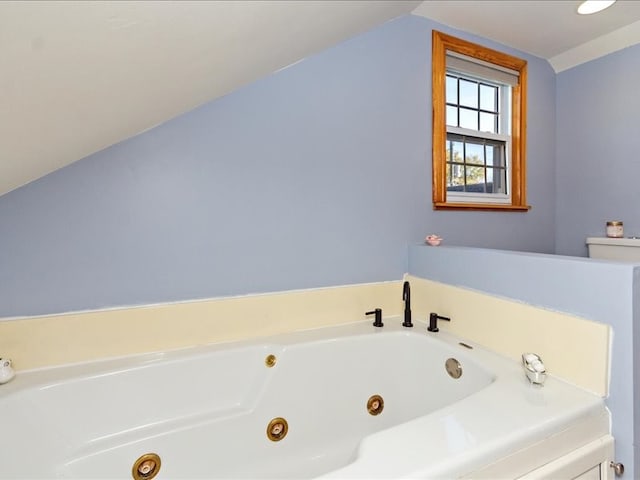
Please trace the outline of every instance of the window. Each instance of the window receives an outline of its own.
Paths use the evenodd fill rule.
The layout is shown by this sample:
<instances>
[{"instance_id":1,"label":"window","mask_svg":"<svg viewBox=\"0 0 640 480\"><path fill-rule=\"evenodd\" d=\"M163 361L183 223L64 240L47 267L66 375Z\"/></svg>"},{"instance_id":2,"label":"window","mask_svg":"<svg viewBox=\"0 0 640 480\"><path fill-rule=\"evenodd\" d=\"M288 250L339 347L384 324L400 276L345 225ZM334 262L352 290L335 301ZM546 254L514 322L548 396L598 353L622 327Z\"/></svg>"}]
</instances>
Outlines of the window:
<instances>
[{"instance_id":1,"label":"window","mask_svg":"<svg viewBox=\"0 0 640 480\"><path fill-rule=\"evenodd\" d=\"M435 209L509 210L524 211L530 209L526 204L525 134L526 124L526 61L435 31L433 35L432 77L433 99L433 203Z\"/></svg>"}]
</instances>

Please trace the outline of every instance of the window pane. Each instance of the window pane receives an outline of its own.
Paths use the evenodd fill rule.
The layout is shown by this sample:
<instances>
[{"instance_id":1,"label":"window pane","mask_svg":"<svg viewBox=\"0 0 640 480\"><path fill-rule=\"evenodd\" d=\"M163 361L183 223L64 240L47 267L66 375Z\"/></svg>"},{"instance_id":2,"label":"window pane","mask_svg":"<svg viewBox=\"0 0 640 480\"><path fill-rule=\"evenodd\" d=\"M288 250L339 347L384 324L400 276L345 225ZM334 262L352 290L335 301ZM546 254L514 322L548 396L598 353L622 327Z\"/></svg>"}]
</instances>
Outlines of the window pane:
<instances>
[{"instance_id":1,"label":"window pane","mask_svg":"<svg viewBox=\"0 0 640 480\"><path fill-rule=\"evenodd\" d=\"M470 143L466 143L466 163L484 165L484 147L482 144Z\"/></svg>"},{"instance_id":2,"label":"window pane","mask_svg":"<svg viewBox=\"0 0 640 480\"><path fill-rule=\"evenodd\" d=\"M455 77L447 76L446 79L446 103L451 103L456 104L458 103L457 80Z\"/></svg>"},{"instance_id":3,"label":"window pane","mask_svg":"<svg viewBox=\"0 0 640 480\"><path fill-rule=\"evenodd\" d=\"M465 169L463 165L448 165L447 186L449 187L464 186L464 175ZM459 188L455 188L452 190L463 191L463 190Z\"/></svg>"},{"instance_id":4,"label":"window pane","mask_svg":"<svg viewBox=\"0 0 640 480\"><path fill-rule=\"evenodd\" d=\"M507 172L504 164L506 143L502 141L483 138L479 138L452 133L448 133L446 145L446 190L453 192L486 193L497 193L506 194L506 178Z\"/></svg>"},{"instance_id":5,"label":"window pane","mask_svg":"<svg viewBox=\"0 0 640 480\"><path fill-rule=\"evenodd\" d=\"M458 109L455 107L447 105L446 108L446 124L449 125L454 126L458 126L457 111Z\"/></svg>"},{"instance_id":6,"label":"window pane","mask_svg":"<svg viewBox=\"0 0 640 480\"><path fill-rule=\"evenodd\" d=\"M484 186L485 182L484 169L483 167L467 167L466 172L466 186L465 191L470 192L483 193L485 190Z\"/></svg>"},{"instance_id":7,"label":"window pane","mask_svg":"<svg viewBox=\"0 0 640 480\"><path fill-rule=\"evenodd\" d=\"M463 162L463 144L462 142L452 141L454 142L450 142L451 153L451 157L449 161L461 163Z\"/></svg>"},{"instance_id":8,"label":"window pane","mask_svg":"<svg viewBox=\"0 0 640 480\"><path fill-rule=\"evenodd\" d=\"M486 168L486 187L487 193L494 193L494 190L497 191L496 188L499 188L499 184L500 182L495 178L494 177L494 169L490 168ZM493 182L495 181L499 182L496 184ZM499 173L498 176L499 178Z\"/></svg>"},{"instance_id":9,"label":"window pane","mask_svg":"<svg viewBox=\"0 0 640 480\"><path fill-rule=\"evenodd\" d=\"M499 193L506 194L506 170L497 168L493 169L487 168L487 183L488 181L487 189L489 193Z\"/></svg>"},{"instance_id":10,"label":"window pane","mask_svg":"<svg viewBox=\"0 0 640 480\"><path fill-rule=\"evenodd\" d=\"M487 110L497 112L497 87L490 86L480 84L480 109Z\"/></svg>"},{"instance_id":11,"label":"window pane","mask_svg":"<svg viewBox=\"0 0 640 480\"><path fill-rule=\"evenodd\" d=\"M474 110L469 110L462 108L460 110L460 127L474 130L478 130L478 112Z\"/></svg>"},{"instance_id":12,"label":"window pane","mask_svg":"<svg viewBox=\"0 0 640 480\"><path fill-rule=\"evenodd\" d=\"M481 112L480 115L480 131L486 132L497 133L497 115Z\"/></svg>"},{"instance_id":13,"label":"window pane","mask_svg":"<svg viewBox=\"0 0 640 480\"><path fill-rule=\"evenodd\" d=\"M503 167L505 166L504 159L504 144L501 143L497 144L486 144L486 157L488 166L494 166Z\"/></svg>"},{"instance_id":14,"label":"window pane","mask_svg":"<svg viewBox=\"0 0 640 480\"><path fill-rule=\"evenodd\" d=\"M459 80L460 95L460 99L459 104L473 108L478 108L478 84L464 79Z\"/></svg>"}]
</instances>

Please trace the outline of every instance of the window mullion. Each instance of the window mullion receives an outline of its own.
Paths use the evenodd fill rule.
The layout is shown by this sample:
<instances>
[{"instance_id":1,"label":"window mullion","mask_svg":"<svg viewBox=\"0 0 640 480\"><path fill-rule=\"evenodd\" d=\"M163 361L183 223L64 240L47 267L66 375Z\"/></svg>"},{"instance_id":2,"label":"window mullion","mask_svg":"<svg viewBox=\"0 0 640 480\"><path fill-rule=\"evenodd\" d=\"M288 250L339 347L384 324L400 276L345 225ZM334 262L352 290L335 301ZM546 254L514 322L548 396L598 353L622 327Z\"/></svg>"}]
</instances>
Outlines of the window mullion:
<instances>
[{"instance_id":1,"label":"window mullion","mask_svg":"<svg viewBox=\"0 0 640 480\"><path fill-rule=\"evenodd\" d=\"M476 114L478 130L480 130L481 125L480 120L480 83L479 81L476 85L476 100L477 110Z\"/></svg>"},{"instance_id":2,"label":"window mullion","mask_svg":"<svg viewBox=\"0 0 640 480\"><path fill-rule=\"evenodd\" d=\"M460 128L460 78L456 77L457 98L457 105L456 109L457 113L457 121L456 126Z\"/></svg>"},{"instance_id":3,"label":"window mullion","mask_svg":"<svg viewBox=\"0 0 640 480\"><path fill-rule=\"evenodd\" d=\"M504 135L489 133L491 132L480 132L473 130L460 127L447 126L446 132L459 135L463 135L476 138L482 138L494 141L509 142L509 137Z\"/></svg>"},{"instance_id":4,"label":"window mullion","mask_svg":"<svg viewBox=\"0 0 640 480\"><path fill-rule=\"evenodd\" d=\"M487 160L486 141L484 141L483 144L483 162L484 182L484 192L487 193Z\"/></svg>"},{"instance_id":5,"label":"window mullion","mask_svg":"<svg viewBox=\"0 0 640 480\"><path fill-rule=\"evenodd\" d=\"M464 190L462 191L467 191L467 171L466 150L466 141L463 140L462 144L463 148L463 153L462 157L463 165L463 170Z\"/></svg>"}]
</instances>

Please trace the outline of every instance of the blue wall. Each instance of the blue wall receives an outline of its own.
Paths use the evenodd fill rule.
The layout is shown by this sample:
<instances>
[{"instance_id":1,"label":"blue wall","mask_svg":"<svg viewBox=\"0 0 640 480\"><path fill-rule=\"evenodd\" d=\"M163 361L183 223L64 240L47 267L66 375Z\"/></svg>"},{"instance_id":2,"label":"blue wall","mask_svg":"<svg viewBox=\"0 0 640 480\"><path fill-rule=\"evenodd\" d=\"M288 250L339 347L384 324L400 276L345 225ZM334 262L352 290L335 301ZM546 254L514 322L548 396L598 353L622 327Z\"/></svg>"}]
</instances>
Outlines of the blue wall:
<instances>
[{"instance_id":1,"label":"blue wall","mask_svg":"<svg viewBox=\"0 0 640 480\"><path fill-rule=\"evenodd\" d=\"M606 220L624 220L625 235L640 236L640 189L638 185L640 177L640 162L638 138L638 114L640 110L640 96L637 89L640 84L640 44L559 73L557 78L557 185L556 252L560 254L587 256L585 238L591 236L604 236Z\"/></svg>"},{"instance_id":2,"label":"blue wall","mask_svg":"<svg viewBox=\"0 0 640 480\"><path fill-rule=\"evenodd\" d=\"M554 250L554 130L555 76L547 62L529 56L529 199L534 208L530 213L434 212L431 207L431 94L430 73L431 31L433 27L516 54L513 50L443 27L421 17L405 16L352 39L133 138L91 156L0 198L0 317L40 314L278 290L398 279L406 270L406 244L419 241L433 231L445 236L448 243L547 252Z\"/></svg>"},{"instance_id":3,"label":"blue wall","mask_svg":"<svg viewBox=\"0 0 640 480\"><path fill-rule=\"evenodd\" d=\"M568 313L611 325L613 335L611 361L610 395L606 402L612 413L612 432L615 439L615 460L625 465L625 478L639 478L633 473L640 471L640 464L634 465L634 459L640 463L640 452L637 446L640 438L640 371L634 368L634 362L640 355L634 347L640 339L640 335L634 327L640 319L640 266L616 262L609 262L574 257L470 248L442 247L435 248L422 245L414 245L409 248L409 273L423 278L476 290L556 311Z\"/></svg>"},{"instance_id":4,"label":"blue wall","mask_svg":"<svg viewBox=\"0 0 640 480\"><path fill-rule=\"evenodd\" d=\"M640 178L640 158L638 154L638 113L640 109L640 96L637 89L640 84L640 45L636 45L557 74L557 177L556 252L560 254L587 256L586 237L605 235L605 221L622 219L626 236L640 236L640 190L637 183ZM640 405L640 369L634 367L640 364L640 328L632 326L640 324L640 283L636 269L634 288L632 295L633 315L628 329L614 329L614 356L612 370L612 397L614 382L629 381L629 374L633 371L634 405ZM628 467L631 461L628 450L633 448L636 472L640 472L640 408L612 408L617 449L627 461L620 460ZM619 296L609 291L594 290L594 299L605 309L618 307ZM622 422L633 420L633 446L628 441L629 436L621 434ZM619 326L622 317L612 314L601 319L608 323ZM627 469L624 477L637 478ZM625 345L630 342L637 347Z\"/></svg>"},{"instance_id":5,"label":"blue wall","mask_svg":"<svg viewBox=\"0 0 640 480\"><path fill-rule=\"evenodd\" d=\"M447 245L486 247L535 252L585 255L584 237L602 234L606 219L623 219L627 234L640 234L639 197L640 161L635 155L637 113L640 109L640 45L555 75L548 62L418 17L406 16L385 24L155 128L0 197L0 318L300 288L397 279L408 270L406 248L430 233L442 234ZM529 60L528 142L528 213L432 211L431 204L431 32L434 28ZM479 271L494 273L495 279L475 278L464 249L449 257L444 248L424 251L441 255L423 266L435 280L457 282L446 275L464 270L463 279L483 290L597 319L628 289L603 295L596 278L584 279L581 265L563 259L557 278L548 274L550 259L538 255L524 261L514 253L506 276L496 274L494 253L484 250L475 258ZM614 383L628 377L632 365L630 337L622 333L614 351ZM631 426L625 422L630 385L616 387L616 433L627 442ZM576 297L566 296L565 282L583 285ZM616 322L630 322L626 309ZM624 443L623 458L629 458L630 444ZM636 396L640 399L640 382L636 382ZM583 283L595 282L591 292ZM637 304L632 314L640 321ZM640 290L636 280L634 299Z\"/></svg>"}]
</instances>

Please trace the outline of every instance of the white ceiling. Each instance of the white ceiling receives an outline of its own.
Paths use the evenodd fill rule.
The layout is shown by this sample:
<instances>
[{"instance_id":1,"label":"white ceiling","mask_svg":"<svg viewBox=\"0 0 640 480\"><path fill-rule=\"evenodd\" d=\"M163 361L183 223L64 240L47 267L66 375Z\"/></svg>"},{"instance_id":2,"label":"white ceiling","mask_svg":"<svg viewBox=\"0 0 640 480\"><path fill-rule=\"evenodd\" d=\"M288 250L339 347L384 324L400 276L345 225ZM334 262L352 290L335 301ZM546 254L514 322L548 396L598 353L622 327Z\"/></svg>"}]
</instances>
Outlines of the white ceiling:
<instances>
[{"instance_id":1,"label":"white ceiling","mask_svg":"<svg viewBox=\"0 0 640 480\"><path fill-rule=\"evenodd\" d=\"M640 1L621 1L600 15L578 18L575 12L578 1L531 1L515 0L483 1L430 0L274 1L69 1L46 1L0 2L0 175L0 195L57 169L154 126L250 82L398 16L413 12L469 32L476 33L550 60L557 71L616 49L620 43L640 43ZM606 46L601 42L604 37L610 38Z\"/></svg>"},{"instance_id":2,"label":"white ceiling","mask_svg":"<svg viewBox=\"0 0 640 480\"><path fill-rule=\"evenodd\" d=\"M577 15L577 8L581 1L577 0L426 0L414 10L414 14L424 16L453 27L491 39L548 60L557 72L640 41L640 0L619 0L606 10L594 15Z\"/></svg>"}]
</instances>

